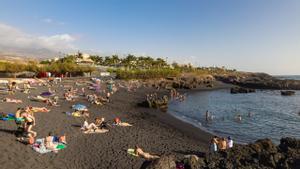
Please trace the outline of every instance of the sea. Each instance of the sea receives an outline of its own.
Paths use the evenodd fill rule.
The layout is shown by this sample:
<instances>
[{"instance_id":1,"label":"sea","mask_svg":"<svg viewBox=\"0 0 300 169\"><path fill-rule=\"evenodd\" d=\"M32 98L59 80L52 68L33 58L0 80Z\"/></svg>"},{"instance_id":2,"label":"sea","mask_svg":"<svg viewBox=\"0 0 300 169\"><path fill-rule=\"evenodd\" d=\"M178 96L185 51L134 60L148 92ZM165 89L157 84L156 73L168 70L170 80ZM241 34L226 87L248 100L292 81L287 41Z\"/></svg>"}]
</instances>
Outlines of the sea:
<instances>
[{"instance_id":1,"label":"sea","mask_svg":"<svg viewBox=\"0 0 300 169\"><path fill-rule=\"evenodd\" d=\"M230 89L219 89L221 90L216 90L196 92L188 93L186 100L182 102L176 101L170 101L168 112L176 117L201 129L218 136L225 137L231 136L236 142L243 143L247 143L254 142L259 139L269 138L276 143L279 144L282 137L295 137L300 139L300 91L296 91L295 96L282 96L279 90L257 90L256 93L242 94L230 94ZM300 76L280 76L279 79L291 79L300 80ZM212 120L206 121L205 111L209 111L213 118ZM239 115L243 116L241 122L235 118Z\"/></svg>"}]
</instances>

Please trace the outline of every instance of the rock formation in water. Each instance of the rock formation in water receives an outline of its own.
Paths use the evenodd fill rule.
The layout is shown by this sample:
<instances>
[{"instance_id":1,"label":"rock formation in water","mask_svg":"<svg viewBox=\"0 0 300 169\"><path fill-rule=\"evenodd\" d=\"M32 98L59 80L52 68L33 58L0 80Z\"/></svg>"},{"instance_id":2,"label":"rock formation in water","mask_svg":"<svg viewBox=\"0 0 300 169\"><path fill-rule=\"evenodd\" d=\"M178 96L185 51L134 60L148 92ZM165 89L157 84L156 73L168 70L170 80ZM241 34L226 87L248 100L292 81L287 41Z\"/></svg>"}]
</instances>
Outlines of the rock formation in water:
<instances>
[{"instance_id":1,"label":"rock formation in water","mask_svg":"<svg viewBox=\"0 0 300 169\"><path fill-rule=\"evenodd\" d=\"M281 95L286 96L290 96L295 95L295 91L281 91Z\"/></svg>"},{"instance_id":2,"label":"rock formation in water","mask_svg":"<svg viewBox=\"0 0 300 169\"><path fill-rule=\"evenodd\" d=\"M233 89L232 87L230 91L231 93L231 94L246 93L254 93L255 91L255 89L246 88L240 87L233 87Z\"/></svg>"},{"instance_id":3,"label":"rock formation in water","mask_svg":"<svg viewBox=\"0 0 300 169\"><path fill-rule=\"evenodd\" d=\"M300 80L281 80L267 74L263 73L239 73L241 74L231 75L216 75L215 78L223 82L232 84L237 85L243 87L258 89L267 89L288 90L300 90Z\"/></svg>"}]
</instances>

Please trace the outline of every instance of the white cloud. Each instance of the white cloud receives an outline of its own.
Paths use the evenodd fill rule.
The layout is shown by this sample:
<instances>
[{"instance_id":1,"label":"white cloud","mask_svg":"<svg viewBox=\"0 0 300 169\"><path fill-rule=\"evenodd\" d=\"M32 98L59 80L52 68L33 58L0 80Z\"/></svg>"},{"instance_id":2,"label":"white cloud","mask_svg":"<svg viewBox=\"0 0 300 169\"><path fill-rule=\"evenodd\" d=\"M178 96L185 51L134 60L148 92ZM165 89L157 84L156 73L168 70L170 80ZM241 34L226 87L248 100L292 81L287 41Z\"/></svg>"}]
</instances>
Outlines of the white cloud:
<instances>
[{"instance_id":1,"label":"white cloud","mask_svg":"<svg viewBox=\"0 0 300 169\"><path fill-rule=\"evenodd\" d=\"M55 20L51 18L45 18L41 20L43 22L48 24L61 25L65 25L65 22Z\"/></svg>"},{"instance_id":2,"label":"white cloud","mask_svg":"<svg viewBox=\"0 0 300 169\"><path fill-rule=\"evenodd\" d=\"M60 51L65 52L73 50L77 50L76 49L73 43L76 39L71 35L66 33L67 34L59 34L48 36L39 36L28 34L16 28L6 24L0 23L0 46L2 50L6 48L11 48L9 49L15 48L33 51L31 50L37 49L35 50L42 49L46 49L51 51L56 52Z\"/></svg>"}]
</instances>

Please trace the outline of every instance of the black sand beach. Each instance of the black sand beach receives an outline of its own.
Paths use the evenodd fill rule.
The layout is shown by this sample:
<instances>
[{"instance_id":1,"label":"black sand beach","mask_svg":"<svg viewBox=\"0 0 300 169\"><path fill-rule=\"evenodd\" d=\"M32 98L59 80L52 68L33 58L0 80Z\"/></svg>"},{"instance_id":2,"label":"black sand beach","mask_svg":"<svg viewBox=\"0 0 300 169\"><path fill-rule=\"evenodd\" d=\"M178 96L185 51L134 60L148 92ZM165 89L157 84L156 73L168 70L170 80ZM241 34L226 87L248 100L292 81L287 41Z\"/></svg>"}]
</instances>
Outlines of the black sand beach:
<instances>
[{"instance_id":1,"label":"black sand beach","mask_svg":"<svg viewBox=\"0 0 300 169\"><path fill-rule=\"evenodd\" d=\"M180 156L187 154L201 154L207 151L209 140L211 135L191 125L185 123L169 115L158 110L139 107L136 105L145 98L145 94L153 91L155 89L142 87L135 92L129 92L122 88L112 96L112 102L100 107L89 103L82 96L74 102L67 102L61 99L58 107L47 107L52 110L47 113L35 113L37 123L33 130L38 132L37 138L43 138L51 131L57 135L66 134L68 145L66 149L60 151L56 154L54 153L40 154L33 151L31 147L17 142L14 133L16 126L13 121L0 121L0 151L3 153L0 158L1 168L73 168L84 168L88 169L93 168L140 168L145 160L139 157L135 157L127 154L126 150L138 145L147 152L158 154L166 154L171 153ZM131 123L134 127L112 127L108 133L100 134L83 134L80 129L83 119L68 116L62 112L71 111L71 106L76 103L86 104L92 113L89 121L93 121L94 117L105 117L110 123L116 117L120 118L124 121ZM33 106L45 106L45 103L32 102L27 99L28 95L18 92L10 98L16 98L24 100L22 104L6 103L0 103L0 111L10 113L14 113L18 107ZM31 95L37 95L44 91L48 91L48 87L39 87L35 90L31 90ZM57 89L59 97L62 97L63 91L62 87L57 86L52 89ZM62 82L66 84L74 85L74 79L69 79Z\"/></svg>"}]
</instances>

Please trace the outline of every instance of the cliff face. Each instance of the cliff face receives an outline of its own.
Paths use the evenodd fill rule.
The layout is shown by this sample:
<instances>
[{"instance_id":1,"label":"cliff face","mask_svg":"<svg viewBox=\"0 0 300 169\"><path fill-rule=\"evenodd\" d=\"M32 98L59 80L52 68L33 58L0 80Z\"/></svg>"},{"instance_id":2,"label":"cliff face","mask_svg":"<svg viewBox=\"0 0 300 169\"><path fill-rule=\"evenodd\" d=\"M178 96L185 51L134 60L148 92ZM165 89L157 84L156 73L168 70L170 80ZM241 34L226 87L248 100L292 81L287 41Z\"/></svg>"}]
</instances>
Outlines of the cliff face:
<instances>
[{"instance_id":1,"label":"cliff face","mask_svg":"<svg viewBox=\"0 0 300 169\"><path fill-rule=\"evenodd\" d=\"M267 89L288 90L300 90L300 81L298 80L281 80L267 74L261 73L242 73L244 74L230 75L226 76L222 75L216 75L215 78L225 83L228 83L241 86L243 87L259 89Z\"/></svg>"}]
</instances>

